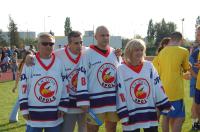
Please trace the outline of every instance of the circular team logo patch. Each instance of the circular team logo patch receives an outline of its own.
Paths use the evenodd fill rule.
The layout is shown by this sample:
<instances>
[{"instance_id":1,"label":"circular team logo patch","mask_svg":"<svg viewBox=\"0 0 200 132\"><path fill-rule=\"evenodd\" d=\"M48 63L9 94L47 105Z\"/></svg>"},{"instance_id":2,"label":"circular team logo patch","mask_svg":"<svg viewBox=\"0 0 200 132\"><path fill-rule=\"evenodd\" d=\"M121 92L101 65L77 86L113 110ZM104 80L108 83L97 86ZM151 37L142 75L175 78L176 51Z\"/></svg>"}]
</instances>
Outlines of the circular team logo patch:
<instances>
[{"instance_id":1,"label":"circular team logo patch","mask_svg":"<svg viewBox=\"0 0 200 132\"><path fill-rule=\"evenodd\" d=\"M70 88L69 89L71 93L76 93L77 89L78 75L79 70L77 69L75 70L74 70L68 75L68 79L70 82Z\"/></svg>"},{"instance_id":2,"label":"circular team logo patch","mask_svg":"<svg viewBox=\"0 0 200 132\"><path fill-rule=\"evenodd\" d=\"M105 88L112 88L116 86L116 68L113 64L107 63L104 64L98 69L97 76L99 82L101 86L103 86Z\"/></svg>"},{"instance_id":3,"label":"circular team logo patch","mask_svg":"<svg viewBox=\"0 0 200 132\"><path fill-rule=\"evenodd\" d=\"M142 78L141 78L134 80L131 85L130 88L130 93L132 98L135 103L140 104L145 104L147 101L148 97L150 93L150 88L149 84L147 80Z\"/></svg>"},{"instance_id":4,"label":"circular team logo patch","mask_svg":"<svg viewBox=\"0 0 200 132\"><path fill-rule=\"evenodd\" d=\"M40 78L36 83L34 87L34 93L36 97L40 102L45 103L50 103L56 100L56 96L58 88L58 86L57 82L54 78L46 76L47 77Z\"/></svg>"}]
</instances>

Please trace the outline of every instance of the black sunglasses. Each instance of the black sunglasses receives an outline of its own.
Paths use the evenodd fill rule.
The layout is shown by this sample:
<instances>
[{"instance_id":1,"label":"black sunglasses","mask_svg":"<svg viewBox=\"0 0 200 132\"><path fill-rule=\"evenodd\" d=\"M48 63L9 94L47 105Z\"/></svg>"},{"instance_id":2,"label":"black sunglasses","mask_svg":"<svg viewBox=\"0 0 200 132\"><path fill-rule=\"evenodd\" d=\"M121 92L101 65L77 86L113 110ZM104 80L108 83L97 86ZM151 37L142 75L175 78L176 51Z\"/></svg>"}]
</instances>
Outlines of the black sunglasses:
<instances>
[{"instance_id":1,"label":"black sunglasses","mask_svg":"<svg viewBox=\"0 0 200 132\"><path fill-rule=\"evenodd\" d=\"M49 46L47 45L52 46L55 44L52 42L42 42L40 43L44 46Z\"/></svg>"},{"instance_id":2,"label":"black sunglasses","mask_svg":"<svg viewBox=\"0 0 200 132\"><path fill-rule=\"evenodd\" d=\"M76 45L81 44L82 46L83 42L84 41L79 41L81 42L74 42L74 44L78 44Z\"/></svg>"}]
</instances>

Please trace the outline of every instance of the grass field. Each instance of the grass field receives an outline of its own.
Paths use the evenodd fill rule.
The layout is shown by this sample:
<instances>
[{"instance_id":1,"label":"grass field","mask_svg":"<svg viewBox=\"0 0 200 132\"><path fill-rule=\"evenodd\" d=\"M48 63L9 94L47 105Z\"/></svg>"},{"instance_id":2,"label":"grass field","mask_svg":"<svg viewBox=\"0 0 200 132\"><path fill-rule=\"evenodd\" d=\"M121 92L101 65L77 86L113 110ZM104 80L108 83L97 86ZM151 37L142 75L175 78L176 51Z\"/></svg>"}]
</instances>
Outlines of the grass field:
<instances>
[{"instance_id":1,"label":"grass field","mask_svg":"<svg viewBox=\"0 0 200 132\"><path fill-rule=\"evenodd\" d=\"M9 123L9 115L11 111L12 107L13 106L15 102L17 97L17 93L12 93L12 91L11 90L14 85L14 82L12 81L10 82L0 83L0 132L24 132L25 130L25 122L21 115L19 117L19 122L15 123ZM186 114L186 118L185 122L183 126L183 132L192 132L190 131L191 127L191 120L190 118L191 114L190 110L192 101L189 97L189 81L185 82L185 96ZM121 132L122 130L121 125L118 125L118 127L117 132ZM104 132L104 128L102 126L100 132ZM161 130L158 131L161 132Z\"/></svg>"}]
</instances>

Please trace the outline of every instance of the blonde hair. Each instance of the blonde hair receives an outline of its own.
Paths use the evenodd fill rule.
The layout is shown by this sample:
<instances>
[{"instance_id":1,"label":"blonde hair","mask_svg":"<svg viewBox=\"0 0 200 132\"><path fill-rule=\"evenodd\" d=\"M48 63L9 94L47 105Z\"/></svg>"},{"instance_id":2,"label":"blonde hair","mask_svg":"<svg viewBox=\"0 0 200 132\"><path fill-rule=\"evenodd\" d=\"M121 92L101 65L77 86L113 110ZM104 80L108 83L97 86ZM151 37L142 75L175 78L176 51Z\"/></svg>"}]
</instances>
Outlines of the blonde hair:
<instances>
[{"instance_id":1,"label":"blonde hair","mask_svg":"<svg viewBox=\"0 0 200 132\"><path fill-rule=\"evenodd\" d=\"M52 39L52 42L56 43L55 42L55 37L53 36L49 33L45 32L42 32L38 34L38 40L39 42L41 38L46 37Z\"/></svg>"},{"instance_id":2,"label":"blonde hair","mask_svg":"<svg viewBox=\"0 0 200 132\"><path fill-rule=\"evenodd\" d=\"M146 56L145 51L146 53L146 46L144 41L140 39L132 39L134 40L130 40L126 45L124 53L124 57L125 61L129 61L130 63L132 55L132 54L134 51L134 49L139 48L143 48L143 61L145 56Z\"/></svg>"}]
</instances>

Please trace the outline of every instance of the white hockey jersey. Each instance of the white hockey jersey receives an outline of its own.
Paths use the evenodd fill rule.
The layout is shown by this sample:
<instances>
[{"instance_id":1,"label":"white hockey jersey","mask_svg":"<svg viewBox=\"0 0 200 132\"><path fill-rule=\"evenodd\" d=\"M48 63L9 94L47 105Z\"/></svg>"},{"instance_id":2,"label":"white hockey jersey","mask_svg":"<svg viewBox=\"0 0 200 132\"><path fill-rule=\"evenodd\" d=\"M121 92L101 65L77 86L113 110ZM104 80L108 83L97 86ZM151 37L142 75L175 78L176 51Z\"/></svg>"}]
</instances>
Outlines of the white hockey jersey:
<instances>
[{"instance_id":1,"label":"white hockey jersey","mask_svg":"<svg viewBox=\"0 0 200 132\"><path fill-rule=\"evenodd\" d=\"M69 94L69 104L67 105L68 111L67 113L82 113L83 111L81 109L77 107L76 102L77 104L76 96L77 86L77 82L79 70L80 70L78 66L81 55L81 54L77 56L77 58L75 59L70 55L69 50L67 45L65 48L55 51L55 55L61 59L64 65L65 69L66 76L67 81L64 81L68 84L64 84L67 86L67 91ZM83 53L86 47L82 47L82 51Z\"/></svg>"},{"instance_id":2,"label":"white hockey jersey","mask_svg":"<svg viewBox=\"0 0 200 132\"><path fill-rule=\"evenodd\" d=\"M53 127L58 125L63 122L63 118L59 117L58 116L58 110L62 111L67 112L67 108L65 106L69 103L69 99L66 87L63 82L62 75L64 71L62 67L63 64L61 62L53 53L49 65L45 65L39 56L38 52L34 58L34 61L35 65L28 68L25 64L24 66L21 75L21 77L19 85L19 97L20 109L23 115L28 114L29 114L30 118L31 119L27 121L27 124L33 127Z\"/></svg>"},{"instance_id":3,"label":"white hockey jersey","mask_svg":"<svg viewBox=\"0 0 200 132\"><path fill-rule=\"evenodd\" d=\"M114 49L108 46L107 49L108 52L104 54L93 45L91 45L90 48L85 51L81 58L80 67L79 65L80 71L78 77L77 98L77 106L82 106L86 105L91 107L90 108L96 113L100 113L111 112L116 111L116 69L119 64L118 59L114 53Z\"/></svg>"},{"instance_id":4,"label":"white hockey jersey","mask_svg":"<svg viewBox=\"0 0 200 132\"><path fill-rule=\"evenodd\" d=\"M167 96L165 94L159 77L156 71L151 62L147 61L145 61L141 67L140 67L135 71L133 67L128 64L124 63L119 66L117 70L117 80L118 84L117 97L117 109L120 119L122 119L123 130L127 131L131 131L140 128L148 128L152 126L157 126L158 124L157 113L156 107L157 108L161 111L164 111L163 110L171 107L171 105L168 100ZM125 123L128 119L129 121Z\"/></svg>"}]
</instances>

